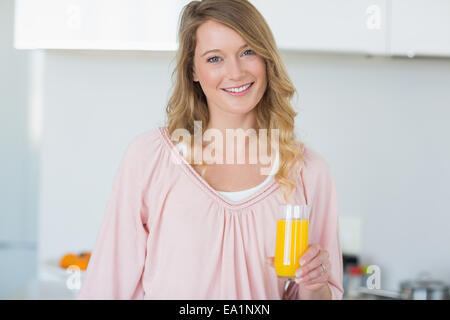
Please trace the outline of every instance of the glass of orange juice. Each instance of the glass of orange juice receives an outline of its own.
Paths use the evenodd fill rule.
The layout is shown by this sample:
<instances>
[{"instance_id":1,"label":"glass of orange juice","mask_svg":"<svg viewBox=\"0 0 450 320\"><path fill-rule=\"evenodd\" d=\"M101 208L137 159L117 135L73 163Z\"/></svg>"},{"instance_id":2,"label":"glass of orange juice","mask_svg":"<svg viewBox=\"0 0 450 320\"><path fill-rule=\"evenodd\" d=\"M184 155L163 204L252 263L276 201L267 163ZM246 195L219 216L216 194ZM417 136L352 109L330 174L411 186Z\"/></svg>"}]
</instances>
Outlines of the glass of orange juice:
<instances>
[{"instance_id":1,"label":"glass of orange juice","mask_svg":"<svg viewBox=\"0 0 450 320\"><path fill-rule=\"evenodd\" d=\"M308 248L308 239L309 217L310 205L292 205L288 204L281 206L277 222L276 241L276 245L274 261L274 265L277 275L282 278L291 279L295 278L295 271L300 267L299 260L301 256L305 253Z\"/></svg>"}]
</instances>

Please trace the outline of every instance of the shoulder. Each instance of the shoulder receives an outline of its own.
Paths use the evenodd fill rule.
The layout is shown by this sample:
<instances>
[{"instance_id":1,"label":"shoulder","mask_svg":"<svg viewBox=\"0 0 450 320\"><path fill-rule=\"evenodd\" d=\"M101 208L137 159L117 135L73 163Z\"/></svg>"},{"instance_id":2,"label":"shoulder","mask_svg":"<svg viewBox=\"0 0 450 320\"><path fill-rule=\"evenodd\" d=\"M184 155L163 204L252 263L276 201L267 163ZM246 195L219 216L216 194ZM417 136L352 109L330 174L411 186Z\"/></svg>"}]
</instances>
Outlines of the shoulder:
<instances>
[{"instance_id":1,"label":"shoulder","mask_svg":"<svg viewBox=\"0 0 450 320\"><path fill-rule=\"evenodd\" d=\"M310 203L316 201L326 201L330 195L334 196L335 188L334 180L327 160L316 150L308 146L304 146L303 151L302 165L298 177L304 188L303 192Z\"/></svg>"},{"instance_id":2,"label":"shoulder","mask_svg":"<svg viewBox=\"0 0 450 320\"><path fill-rule=\"evenodd\" d=\"M156 127L141 133L133 137L130 141L127 147L127 153L135 154L136 156L141 155L145 155L153 153L159 151L162 140L161 133L161 127Z\"/></svg>"},{"instance_id":3,"label":"shoulder","mask_svg":"<svg viewBox=\"0 0 450 320\"><path fill-rule=\"evenodd\" d=\"M137 135L130 141L129 146L141 147L146 146L148 147L159 141L161 137L161 127L157 127L150 129L141 133Z\"/></svg>"},{"instance_id":4,"label":"shoulder","mask_svg":"<svg viewBox=\"0 0 450 320\"><path fill-rule=\"evenodd\" d=\"M303 144L301 145L302 155L302 170L310 175L317 175L325 173L329 173L330 169L329 170L329 165L326 159L322 156L323 155L308 145Z\"/></svg>"},{"instance_id":5,"label":"shoulder","mask_svg":"<svg viewBox=\"0 0 450 320\"><path fill-rule=\"evenodd\" d=\"M160 155L163 152L162 143L163 145L160 127L156 127L136 135L129 142L126 148L124 157L124 161L136 165L140 163L146 166L152 163L157 161Z\"/></svg>"}]
</instances>

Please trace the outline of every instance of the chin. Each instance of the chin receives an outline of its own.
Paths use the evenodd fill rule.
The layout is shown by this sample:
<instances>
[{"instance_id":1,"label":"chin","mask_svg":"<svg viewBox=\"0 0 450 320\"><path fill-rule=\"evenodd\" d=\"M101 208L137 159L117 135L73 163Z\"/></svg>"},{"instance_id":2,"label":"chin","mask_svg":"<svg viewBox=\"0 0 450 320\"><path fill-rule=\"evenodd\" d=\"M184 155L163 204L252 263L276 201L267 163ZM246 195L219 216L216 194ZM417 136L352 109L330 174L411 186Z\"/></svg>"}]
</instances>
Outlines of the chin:
<instances>
[{"instance_id":1,"label":"chin","mask_svg":"<svg viewBox=\"0 0 450 320\"><path fill-rule=\"evenodd\" d=\"M253 109L254 111L254 107L252 108L246 108L244 109L238 106L236 108L232 108L228 109L229 112L237 114L246 114L250 113Z\"/></svg>"}]
</instances>

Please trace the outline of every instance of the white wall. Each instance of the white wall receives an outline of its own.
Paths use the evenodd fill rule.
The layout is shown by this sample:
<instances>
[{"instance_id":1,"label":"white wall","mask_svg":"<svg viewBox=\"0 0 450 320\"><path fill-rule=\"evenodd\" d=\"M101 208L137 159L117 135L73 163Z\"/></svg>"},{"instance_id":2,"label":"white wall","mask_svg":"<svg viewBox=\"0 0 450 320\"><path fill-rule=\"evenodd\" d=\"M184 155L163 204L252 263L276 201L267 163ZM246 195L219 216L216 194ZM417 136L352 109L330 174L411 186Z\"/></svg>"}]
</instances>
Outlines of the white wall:
<instances>
[{"instance_id":1,"label":"white wall","mask_svg":"<svg viewBox=\"0 0 450 320\"><path fill-rule=\"evenodd\" d=\"M44 101L44 130L42 140L42 146L40 228L40 261L45 261L61 257L66 252L75 252L92 249L107 203L118 166L128 144L136 135L158 125L162 125L163 115L163 107L167 94L167 85L170 81L169 76L168 55L164 53L72 51L48 51L45 60Z\"/></svg>"},{"instance_id":2,"label":"white wall","mask_svg":"<svg viewBox=\"0 0 450 320\"><path fill-rule=\"evenodd\" d=\"M307 139L327 158L336 180L340 212L341 216L358 216L363 218L362 258L366 263L380 265L382 275L382 287L393 290L398 288L398 280L414 278L420 271L428 271L434 276L450 283L450 250L447 245L450 241L449 227L450 219L447 201L450 197L448 182L450 178L450 152L448 119L450 115L450 94L448 87L450 80L450 59L409 59L367 58L352 56L305 56L290 53L287 57L288 68L300 93L299 103L303 111L299 116L299 128L309 135Z\"/></svg>"},{"instance_id":3,"label":"white wall","mask_svg":"<svg viewBox=\"0 0 450 320\"><path fill-rule=\"evenodd\" d=\"M36 226L37 208L37 188L36 153L30 144L28 128L28 78L29 52L13 50L14 0L1 0L0 5L0 289L0 299L4 297L7 293L25 283L36 274L37 257L36 246L37 230Z\"/></svg>"},{"instance_id":4,"label":"white wall","mask_svg":"<svg viewBox=\"0 0 450 320\"><path fill-rule=\"evenodd\" d=\"M448 210L445 199L450 198L449 188L445 183L450 179L450 150L447 138L450 134L448 123L450 100L450 59L412 59L368 58L359 56L283 53L286 65L299 94L297 128L303 139L327 159L337 184L340 215L344 217L360 216L363 220L362 256L365 263L376 264L382 268L382 289L397 289L399 280L412 278L422 270L429 270L434 277L450 282L450 251L443 245L450 243ZM45 57L44 104L44 128L42 144L39 232L40 261L57 258L67 251L91 250L95 242L117 168L127 145L136 135L163 123L170 86L174 52L48 51Z\"/></svg>"}]
</instances>

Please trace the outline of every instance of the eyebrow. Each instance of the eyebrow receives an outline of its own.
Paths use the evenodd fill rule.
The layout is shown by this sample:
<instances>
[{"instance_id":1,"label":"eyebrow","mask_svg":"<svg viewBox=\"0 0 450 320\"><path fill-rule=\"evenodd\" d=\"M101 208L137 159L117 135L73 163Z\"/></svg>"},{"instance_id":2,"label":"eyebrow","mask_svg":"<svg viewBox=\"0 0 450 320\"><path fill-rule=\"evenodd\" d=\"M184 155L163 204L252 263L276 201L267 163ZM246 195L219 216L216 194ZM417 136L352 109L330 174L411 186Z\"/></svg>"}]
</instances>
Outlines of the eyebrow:
<instances>
[{"instance_id":1,"label":"eyebrow","mask_svg":"<svg viewBox=\"0 0 450 320\"><path fill-rule=\"evenodd\" d=\"M203 53L201 56L202 57L211 52L213 52L217 51L221 52L221 50L219 49L211 49L213 50L209 50ZM243 45L238 49L240 50L248 46L248 44L245 44Z\"/></svg>"}]
</instances>

